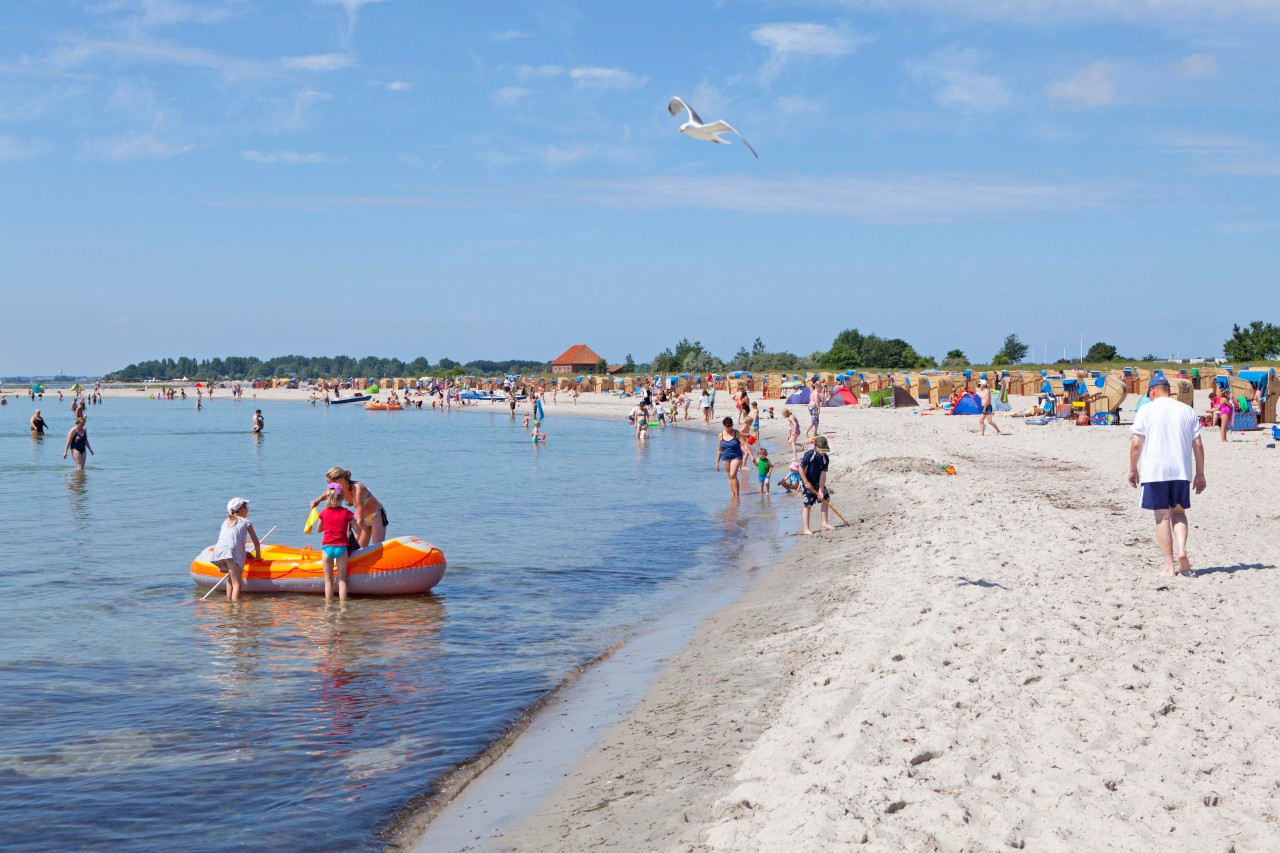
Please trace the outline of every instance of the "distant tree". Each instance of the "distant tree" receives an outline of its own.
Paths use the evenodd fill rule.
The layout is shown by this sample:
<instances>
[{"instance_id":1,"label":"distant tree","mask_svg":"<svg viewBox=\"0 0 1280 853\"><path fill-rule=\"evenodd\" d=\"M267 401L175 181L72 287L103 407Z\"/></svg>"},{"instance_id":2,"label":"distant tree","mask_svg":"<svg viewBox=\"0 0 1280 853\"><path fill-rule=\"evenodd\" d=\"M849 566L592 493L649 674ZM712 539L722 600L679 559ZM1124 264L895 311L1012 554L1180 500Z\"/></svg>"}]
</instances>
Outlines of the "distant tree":
<instances>
[{"instance_id":1,"label":"distant tree","mask_svg":"<svg viewBox=\"0 0 1280 853\"><path fill-rule=\"evenodd\" d=\"M1157 360L1157 358L1153 353L1148 353L1140 359L1143 362L1153 362Z\"/></svg>"},{"instance_id":2,"label":"distant tree","mask_svg":"<svg viewBox=\"0 0 1280 853\"><path fill-rule=\"evenodd\" d=\"M608 365L605 359L601 358L595 367L595 373L599 375L606 375L608 372Z\"/></svg>"},{"instance_id":3,"label":"distant tree","mask_svg":"<svg viewBox=\"0 0 1280 853\"><path fill-rule=\"evenodd\" d=\"M998 352L992 359L991 366L1008 366L1010 362L1007 356L1002 352Z\"/></svg>"},{"instance_id":4,"label":"distant tree","mask_svg":"<svg viewBox=\"0 0 1280 853\"><path fill-rule=\"evenodd\" d=\"M637 368L632 356L629 352L625 358L623 365L623 371L627 373L635 373Z\"/></svg>"},{"instance_id":5,"label":"distant tree","mask_svg":"<svg viewBox=\"0 0 1280 853\"><path fill-rule=\"evenodd\" d=\"M765 346L761 338L757 337L754 341L752 347L751 354L753 357L765 354L766 350Z\"/></svg>"},{"instance_id":6,"label":"distant tree","mask_svg":"<svg viewBox=\"0 0 1280 853\"><path fill-rule=\"evenodd\" d=\"M1223 351L1229 361L1249 362L1280 357L1280 327L1260 321L1253 321L1243 329L1237 324L1233 326L1232 336L1224 344Z\"/></svg>"},{"instance_id":7,"label":"distant tree","mask_svg":"<svg viewBox=\"0 0 1280 853\"><path fill-rule=\"evenodd\" d=\"M942 367L967 367L970 363L963 351L959 349L949 350L942 361Z\"/></svg>"},{"instance_id":8,"label":"distant tree","mask_svg":"<svg viewBox=\"0 0 1280 853\"><path fill-rule=\"evenodd\" d=\"M442 371L447 371L462 367L460 363L446 357L442 357L438 363L437 367Z\"/></svg>"},{"instance_id":9,"label":"distant tree","mask_svg":"<svg viewBox=\"0 0 1280 853\"><path fill-rule=\"evenodd\" d=\"M745 347L740 347L729 364L729 369L738 370L749 369L749 363L752 355L747 351Z\"/></svg>"},{"instance_id":10,"label":"distant tree","mask_svg":"<svg viewBox=\"0 0 1280 853\"><path fill-rule=\"evenodd\" d=\"M725 365L720 359L703 350L688 353L679 367L684 372L697 375L704 375L708 373L719 373L725 371Z\"/></svg>"},{"instance_id":11,"label":"distant tree","mask_svg":"<svg viewBox=\"0 0 1280 853\"><path fill-rule=\"evenodd\" d=\"M1014 364L1021 363L1025 358L1029 349L1027 345L1020 341L1019 337L1015 334L1010 334L1005 339L999 352L1005 356L1007 364Z\"/></svg>"},{"instance_id":12,"label":"distant tree","mask_svg":"<svg viewBox=\"0 0 1280 853\"><path fill-rule=\"evenodd\" d=\"M1085 362L1092 363L1112 361L1117 358L1118 352L1115 346L1102 342L1097 342L1090 347L1084 358Z\"/></svg>"}]
</instances>

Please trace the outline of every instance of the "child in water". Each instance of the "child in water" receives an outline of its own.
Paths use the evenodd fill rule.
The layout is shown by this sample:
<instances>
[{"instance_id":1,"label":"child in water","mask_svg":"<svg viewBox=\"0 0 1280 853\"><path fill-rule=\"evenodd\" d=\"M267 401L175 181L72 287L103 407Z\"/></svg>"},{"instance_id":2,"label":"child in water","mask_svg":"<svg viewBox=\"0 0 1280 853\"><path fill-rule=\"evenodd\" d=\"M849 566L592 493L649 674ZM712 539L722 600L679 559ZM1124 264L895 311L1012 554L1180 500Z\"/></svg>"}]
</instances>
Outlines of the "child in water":
<instances>
[{"instance_id":1,"label":"child in water","mask_svg":"<svg viewBox=\"0 0 1280 853\"><path fill-rule=\"evenodd\" d=\"M772 471L772 464L768 457L767 449L761 447L758 451L758 455L757 463L759 483L759 490L761 495L766 495L770 493L770 482L769 478Z\"/></svg>"},{"instance_id":2,"label":"child in water","mask_svg":"<svg viewBox=\"0 0 1280 853\"><path fill-rule=\"evenodd\" d=\"M324 592L327 601L333 598L333 580L336 566L339 600L344 602L347 598L347 571L349 555L349 543L357 534L354 514L343 506L345 497L340 483L330 483L326 500L326 508L319 513L319 523L323 536L322 542L324 581Z\"/></svg>"},{"instance_id":3,"label":"child in water","mask_svg":"<svg viewBox=\"0 0 1280 853\"><path fill-rule=\"evenodd\" d=\"M798 461L793 461L790 465L789 474L779 481L778 485L788 494L795 494L801 487L801 480L799 472L800 465Z\"/></svg>"},{"instance_id":4,"label":"child in water","mask_svg":"<svg viewBox=\"0 0 1280 853\"><path fill-rule=\"evenodd\" d=\"M636 433L636 438L641 441L646 441L648 437L648 424L643 419L637 422Z\"/></svg>"},{"instance_id":5,"label":"child in water","mask_svg":"<svg viewBox=\"0 0 1280 853\"><path fill-rule=\"evenodd\" d=\"M246 499L236 497L227 503L227 516L221 526L218 540L213 549L212 562L222 572L228 575L227 598L232 601L237 601L241 593L243 571L246 561L246 539L252 538L256 559L261 560L261 544L255 530L248 520L249 508Z\"/></svg>"}]
</instances>

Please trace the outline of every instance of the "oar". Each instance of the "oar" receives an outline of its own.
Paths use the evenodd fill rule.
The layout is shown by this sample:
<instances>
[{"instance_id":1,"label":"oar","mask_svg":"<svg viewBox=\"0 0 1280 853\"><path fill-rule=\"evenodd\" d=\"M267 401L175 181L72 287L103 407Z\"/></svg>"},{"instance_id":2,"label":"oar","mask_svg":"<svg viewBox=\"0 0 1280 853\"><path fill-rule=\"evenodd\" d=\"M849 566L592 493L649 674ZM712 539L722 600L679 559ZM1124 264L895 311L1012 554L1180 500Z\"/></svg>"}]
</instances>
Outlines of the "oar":
<instances>
[{"instance_id":1,"label":"oar","mask_svg":"<svg viewBox=\"0 0 1280 853\"><path fill-rule=\"evenodd\" d=\"M220 587L223 582L229 577L229 573L222 576L207 593L198 600L203 602L216 590ZM259 547L276 530L278 525L275 525L263 536L259 540ZM194 601L189 600L179 603L182 605L192 604Z\"/></svg>"}]
</instances>

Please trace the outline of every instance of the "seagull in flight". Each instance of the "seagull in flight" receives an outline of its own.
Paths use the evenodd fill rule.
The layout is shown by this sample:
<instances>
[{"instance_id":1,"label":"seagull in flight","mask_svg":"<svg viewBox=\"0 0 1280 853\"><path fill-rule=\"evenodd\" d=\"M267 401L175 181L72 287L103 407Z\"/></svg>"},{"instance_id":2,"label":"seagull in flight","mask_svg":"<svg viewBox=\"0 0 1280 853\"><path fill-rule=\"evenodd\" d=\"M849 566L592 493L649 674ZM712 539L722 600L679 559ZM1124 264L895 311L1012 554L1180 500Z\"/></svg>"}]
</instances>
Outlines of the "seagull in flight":
<instances>
[{"instance_id":1,"label":"seagull in flight","mask_svg":"<svg viewBox=\"0 0 1280 853\"><path fill-rule=\"evenodd\" d=\"M732 144L729 140L722 138L721 134L730 133L736 135L748 150L758 159L758 154L745 138L734 128L722 119L709 123L704 123L699 115L679 97L673 97L668 103L668 112L673 116L678 116L682 110L688 112L688 120L681 124L678 131L696 139L722 144Z\"/></svg>"}]
</instances>

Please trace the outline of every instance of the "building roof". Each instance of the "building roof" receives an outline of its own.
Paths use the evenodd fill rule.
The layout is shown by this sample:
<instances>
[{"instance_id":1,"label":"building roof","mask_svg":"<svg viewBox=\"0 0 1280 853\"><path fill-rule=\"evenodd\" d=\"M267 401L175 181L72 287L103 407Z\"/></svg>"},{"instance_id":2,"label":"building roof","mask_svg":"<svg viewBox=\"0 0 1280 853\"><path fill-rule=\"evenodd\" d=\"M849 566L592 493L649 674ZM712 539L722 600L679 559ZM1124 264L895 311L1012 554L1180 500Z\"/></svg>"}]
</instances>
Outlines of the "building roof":
<instances>
[{"instance_id":1,"label":"building roof","mask_svg":"<svg viewBox=\"0 0 1280 853\"><path fill-rule=\"evenodd\" d=\"M585 344L578 344L570 347L559 357L552 362L553 365L596 365L603 359Z\"/></svg>"}]
</instances>

